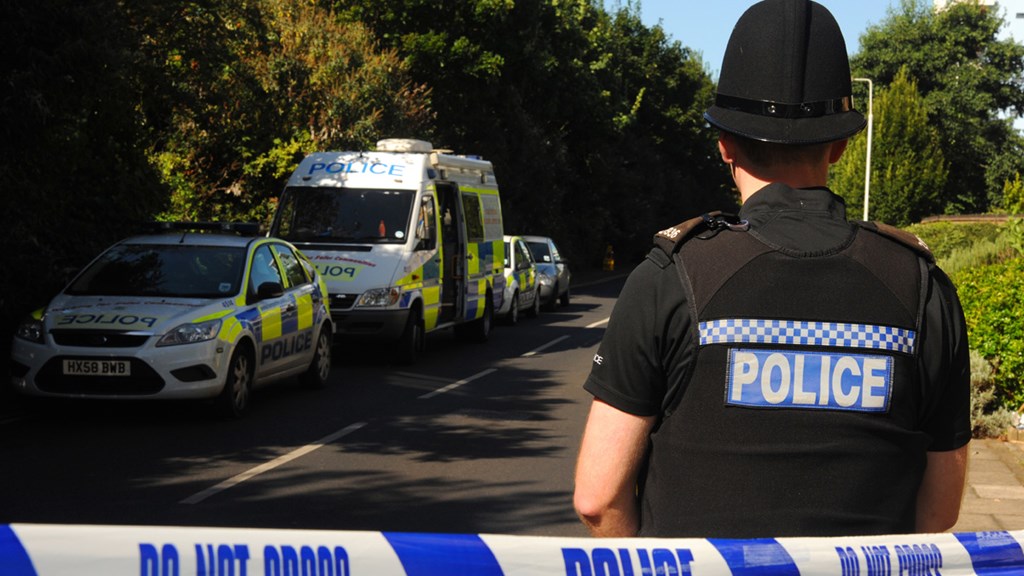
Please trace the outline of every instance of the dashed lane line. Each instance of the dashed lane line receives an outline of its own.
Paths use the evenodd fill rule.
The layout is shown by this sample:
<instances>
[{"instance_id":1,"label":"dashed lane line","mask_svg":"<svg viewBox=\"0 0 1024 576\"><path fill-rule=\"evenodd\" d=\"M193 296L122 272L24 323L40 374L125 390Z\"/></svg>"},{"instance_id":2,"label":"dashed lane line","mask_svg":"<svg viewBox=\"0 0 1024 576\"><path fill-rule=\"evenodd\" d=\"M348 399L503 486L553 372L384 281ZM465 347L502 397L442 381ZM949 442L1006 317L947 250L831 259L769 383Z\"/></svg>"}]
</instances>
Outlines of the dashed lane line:
<instances>
[{"instance_id":1,"label":"dashed lane line","mask_svg":"<svg viewBox=\"0 0 1024 576\"><path fill-rule=\"evenodd\" d=\"M488 369L464 379L459 380L446 386L419 396L420 400L432 398L438 395L446 393L472 381L497 371L497 369Z\"/></svg>"},{"instance_id":2,"label":"dashed lane line","mask_svg":"<svg viewBox=\"0 0 1024 576\"><path fill-rule=\"evenodd\" d=\"M217 494L244 482L258 475L278 467L312 452L345 436L365 426L367 422L357 422L346 427L305 446L301 447L264 464L257 466L195 494L181 501L182 504L197 504ZM497 369L488 369L478 373L422 395L417 399L429 399L456 389L464 385L497 371ZM522 357L528 357L536 355L543 351L570 337L564 334L542 346L522 355ZM411 376L424 379L441 380L441 379L408 373L399 373L405 376ZM586 328L595 328L608 322L607 318L587 326Z\"/></svg>"},{"instance_id":3,"label":"dashed lane line","mask_svg":"<svg viewBox=\"0 0 1024 576\"><path fill-rule=\"evenodd\" d=\"M524 357L528 357L536 355L546 349L551 347L560 342L568 338L570 336L564 335L560 337L555 339L540 347L526 353L521 356Z\"/></svg>"},{"instance_id":4,"label":"dashed lane line","mask_svg":"<svg viewBox=\"0 0 1024 576\"><path fill-rule=\"evenodd\" d=\"M305 446L301 447L264 464L257 466L191 496L181 501L182 504L197 504L221 492L233 487L258 475L271 470L314 451L365 426L366 422L357 422L346 427Z\"/></svg>"}]
</instances>

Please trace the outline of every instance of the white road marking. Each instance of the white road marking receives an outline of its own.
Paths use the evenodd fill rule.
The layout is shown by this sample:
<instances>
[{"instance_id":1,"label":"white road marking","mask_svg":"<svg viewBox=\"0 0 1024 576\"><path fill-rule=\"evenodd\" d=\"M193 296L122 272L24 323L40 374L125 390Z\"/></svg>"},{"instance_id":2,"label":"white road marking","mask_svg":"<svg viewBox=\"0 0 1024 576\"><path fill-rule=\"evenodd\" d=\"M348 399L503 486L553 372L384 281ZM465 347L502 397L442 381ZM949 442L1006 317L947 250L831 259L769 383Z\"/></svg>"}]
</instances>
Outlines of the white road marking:
<instances>
[{"instance_id":1,"label":"white road marking","mask_svg":"<svg viewBox=\"0 0 1024 576\"><path fill-rule=\"evenodd\" d=\"M497 371L497 369L488 369L467 378L457 381L446 386L422 395L417 399L428 399L441 394L448 392L472 381Z\"/></svg>"},{"instance_id":2,"label":"white road marking","mask_svg":"<svg viewBox=\"0 0 1024 576\"><path fill-rule=\"evenodd\" d=\"M367 422L359 422L350 425L315 442L292 451L273 460L257 466L195 494L181 501L182 504L197 504L221 492L233 487L258 475L273 469L312 452L345 436L365 426ZM422 395L417 399L428 399L458 388L468 383L497 371L497 369L488 369L463 379ZM543 351L570 337L564 335L542 346L524 354L523 358L536 355ZM438 378L410 373L398 372L395 374L418 379L444 381ZM587 326L586 328L593 328L606 324L609 318L600 321Z\"/></svg>"},{"instance_id":3,"label":"white road marking","mask_svg":"<svg viewBox=\"0 0 1024 576\"><path fill-rule=\"evenodd\" d=\"M564 335L540 347L533 350L522 355L522 357L528 357L533 356L554 345L568 338L570 336Z\"/></svg>"},{"instance_id":4,"label":"white road marking","mask_svg":"<svg viewBox=\"0 0 1024 576\"><path fill-rule=\"evenodd\" d=\"M365 426L367 422L359 422L350 425L323 438L311 444L306 445L284 455L223 481L218 484L184 499L179 503L186 504L197 504L218 493L228 489L254 477L312 452L317 449Z\"/></svg>"}]
</instances>

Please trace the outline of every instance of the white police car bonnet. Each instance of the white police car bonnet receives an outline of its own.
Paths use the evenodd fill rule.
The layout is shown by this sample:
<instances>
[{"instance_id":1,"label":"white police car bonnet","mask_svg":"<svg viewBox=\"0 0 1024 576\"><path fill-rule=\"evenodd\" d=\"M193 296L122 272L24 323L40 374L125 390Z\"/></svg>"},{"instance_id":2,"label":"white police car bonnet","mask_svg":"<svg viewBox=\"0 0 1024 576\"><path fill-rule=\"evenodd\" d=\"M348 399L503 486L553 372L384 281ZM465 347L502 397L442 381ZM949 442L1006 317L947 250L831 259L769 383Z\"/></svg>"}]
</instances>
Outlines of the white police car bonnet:
<instances>
[{"instance_id":1,"label":"white police car bonnet","mask_svg":"<svg viewBox=\"0 0 1024 576\"><path fill-rule=\"evenodd\" d=\"M845 42L837 22L824 6L808 0L764 0L750 7L739 19L730 37L723 60L715 102L704 114L705 119L718 129L756 140L787 144L809 144L830 142L850 137L860 131L866 124L865 116L853 109L849 63Z\"/></svg>"}]
</instances>

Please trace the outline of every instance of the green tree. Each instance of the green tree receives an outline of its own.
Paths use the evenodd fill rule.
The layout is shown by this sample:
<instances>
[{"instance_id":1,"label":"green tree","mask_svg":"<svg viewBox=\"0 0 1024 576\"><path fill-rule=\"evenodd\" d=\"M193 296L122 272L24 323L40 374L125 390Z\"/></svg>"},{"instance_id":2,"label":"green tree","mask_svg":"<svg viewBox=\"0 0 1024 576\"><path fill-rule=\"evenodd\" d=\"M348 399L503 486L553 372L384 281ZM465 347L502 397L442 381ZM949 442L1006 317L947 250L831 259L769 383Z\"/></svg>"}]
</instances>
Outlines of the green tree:
<instances>
[{"instance_id":1,"label":"green tree","mask_svg":"<svg viewBox=\"0 0 1024 576\"><path fill-rule=\"evenodd\" d=\"M68 275L158 210L166 193L154 172L149 168L139 143L145 139L137 97L146 88L139 82L138 37L124 17L120 2L101 0L84 3L44 0L32 3L0 2L0 79L4 87L0 105L0 179L3 183L0 217L3 250L0 266L5 272L0 287L0 342L6 342L17 319L43 304L62 286Z\"/></svg>"},{"instance_id":2,"label":"green tree","mask_svg":"<svg viewBox=\"0 0 1024 576\"><path fill-rule=\"evenodd\" d=\"M906 68L901 68L889 86L880 90L874 102L874 118L869 199L869 218L900 226L905 226L941 210L941 192L947 180L947 170L935 129L930 126L915 81L910 78ZM852 140L843 159L833 170L830 176L830 186L844 197L849 211L863 214L863 189L867 148L865 131Z\"/></svg>"},{"instance_id":3,"label":"green tree","mask_svg":"<svg viewBox=\"0 0 1024 576\"><path fill-rule=\"evenodd\" d=\"M266 222L270 217L283 180L303 155L316 149L367 148L382 134L421 132L431 123L429 90L410 81L405 65L393 51L379 50L375 38L359 23L340 20L327 9L301 0L208 0L204 2L157 4L140 8L133 15L154 41L146 46L149 62L163 64L164 76L156 82L167 90L160 90L146 109L154 111L154 123L162 126L162 138L154 138L149 155L173 193L167 217L194 219L246 219Z\"/></svg>"},{"instance_id":4,"label":"green tree","mask_svg":"<svg viewBox=\"0 0 1024 576\"><path fill-rule=\"evenodd\" d=\"M1001 193L1002 182L1015 171L1004 166L1013 157L1003 154L1016 143L1010 122L1000 115L1004 112L1019 115L1024 112L1024 46L1012 40L999 40L998 35L1004 21L1000 13L977 2L956 2L937 12L929 0L902 0L899 10L890 10L886 19L879 25L870 27L860 38L860 51L850 61L856 75L872 78L878 87L891 84L903 66L917 82L930 123L936 128L949 172L942 199L944 212L986 211Z\"/></svg>"},{"instance_id":5,"label":"green tree","mask_svg":"<svg viewBox=\"0 0 1024 576\"><path fill-rule=\"evenodd\" d=\"M613 243L621 260L628 260L648 249L652 233L711 206L722 207L727 176L714 157L714 135L705 130L701 114L710 99L712 85L695 53L668 39L660 28L645 28L634 5L609 13L595 0L552 1L548 0L473 0L457 3L423 0L405 0L385 3L373 0L337 0L336 4L345 18L365 21L385 43L400 50L417 82L430 84L437 116L436 143L463 153L479 153L494 161L503 189L503 211L508 231L552 234L560 237L560 245L580 262L600 263L606 243Z\"/></svg>"}]
</instances>

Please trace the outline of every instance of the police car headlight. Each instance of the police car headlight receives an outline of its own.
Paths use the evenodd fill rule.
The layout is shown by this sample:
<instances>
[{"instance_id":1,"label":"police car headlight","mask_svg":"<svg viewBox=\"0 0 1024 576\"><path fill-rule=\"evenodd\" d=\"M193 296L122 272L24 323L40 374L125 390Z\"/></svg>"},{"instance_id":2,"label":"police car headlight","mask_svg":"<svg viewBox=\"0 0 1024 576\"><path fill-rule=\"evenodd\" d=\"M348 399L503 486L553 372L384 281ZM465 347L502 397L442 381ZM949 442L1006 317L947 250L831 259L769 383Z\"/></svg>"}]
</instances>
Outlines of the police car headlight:
<instances>
[{"instance_id":1,"label":"police car headlight","mask_svg":"<svg viewBox=\"0 0 1024 576\"><path fill-rule=\"evenodd\" d=\"M356 302L356 306L363 307L385 307L393 305L398 301L400 294L400 290L394 286L389 288L381 288L369 290L363 293Z\"/></svg>"},{"instance_id":2,"label":"police car headlight","mask_svg":"<svg viewBox=\"0 0 1024 576\"><path fill-rule=\"evenodd\" d=\"M173 329L166 334L155 345L159 347L202 342L210 340L216 337L220 330L222 322L219 319L196 323L183 324Z\"/></svg>"},{"instance_id":3,"label":"police car headlight","mask_svg":"<svg viewBox=\"0 0 1024 576\"><path fill-rule=\"evenodd\" d=\"M40 344L44 343L44 326L42 320L32 317L28 317L19 324L16 331L16 336L28 341Z\"/></svg>"}]
</instances>

